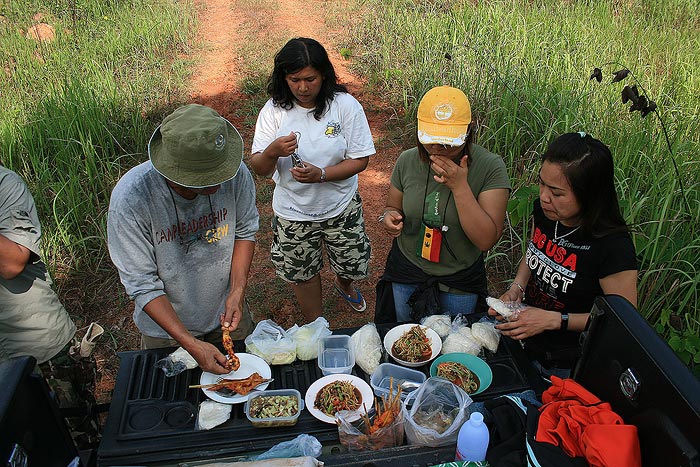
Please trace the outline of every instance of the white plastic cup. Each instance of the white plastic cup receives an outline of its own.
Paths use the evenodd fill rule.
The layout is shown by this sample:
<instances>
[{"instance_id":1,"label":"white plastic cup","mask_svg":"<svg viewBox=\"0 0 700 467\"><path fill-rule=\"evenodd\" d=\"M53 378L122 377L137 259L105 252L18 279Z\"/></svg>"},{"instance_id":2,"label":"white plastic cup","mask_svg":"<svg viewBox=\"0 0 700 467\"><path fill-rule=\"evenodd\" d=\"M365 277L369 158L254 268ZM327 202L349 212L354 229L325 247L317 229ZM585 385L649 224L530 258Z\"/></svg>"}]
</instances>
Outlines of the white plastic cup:
<instances>
[{"instance_id":1,"label":"white plastic cup","mask_svg":"<svg viewBox=\"0 0 700 467\"><path fill-rule=\"evenodd\" d=\"M483 420L483 415L478 412L474 412L466 422L461 427L457 438L456 461L461 461L484 462L489 443L489 431Z\"/></svg>"}]
</instances>

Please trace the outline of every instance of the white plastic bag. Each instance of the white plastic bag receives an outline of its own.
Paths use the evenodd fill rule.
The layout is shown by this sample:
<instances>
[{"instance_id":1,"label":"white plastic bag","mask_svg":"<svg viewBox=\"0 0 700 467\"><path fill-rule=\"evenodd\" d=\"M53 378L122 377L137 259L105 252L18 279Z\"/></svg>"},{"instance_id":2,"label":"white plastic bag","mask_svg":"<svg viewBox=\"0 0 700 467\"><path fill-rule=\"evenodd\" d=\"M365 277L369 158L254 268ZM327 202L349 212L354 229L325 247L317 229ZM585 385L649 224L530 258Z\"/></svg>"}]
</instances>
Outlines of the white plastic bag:
<instances>
[{"instance_id":1,"label":"white plastic bag","mask_svg":"<svg viewBox=\"0 0 700 467\"><path fill-rule=\"evenodd\" d=\"M179 347L177 350L162 359L158 360L155 364L155 367L162 369L167 377L171 377L181 373L186 370L196 368L198 365L195 359L183 348Z\"/></svg>"},{"instance_id":2,"label":"white plastic bag","mask_svg":"<svg viewBox=\"0 0 700 467\"><path fill-rule=\"evenodd\" d=\"M293 458L302 456L306 456L314 458L320 456L322 452L322 446L318 439L311 435L307 434L301 434L292 440L280 442L263 453L254 457L253 460L259 461L268 459L285 458Z\"/></svg>"},{"instance_id":3,"label":"white plastic bag","mask_svg":"<svg viewBox=\"0 0 700 467\"><path fill-rule=\"evenodd\" d=\"M448 315L431 315L426 317L421 320L421 324L425 326L434 330L438 334L441 339L443 339L450 333L451 325L451 317Z\"/></svg>"},{"instance_id":4,"label":"white plastic bag","mask_svg":"<svg viewBox=\"0 0 700 467\"><path fill-rule=\"evenodd\" d=\"M355 359L356 363L366 374L371 375L379 365L382 356L383 346L375 324L373 323L367 323L355 332L351 337L352 344L355 351Z\"/></svg>"},{"instance_id":5,"label":"white plastic bag","mask_svg":"<svg viewBox=\"0 0 700 467\"><path fill-rule=\"evenodd\" d=\"M491 297L487 297L486 300L488 306L493 309L503 317L507 321L517 320L521 310L526 306L522 303L509 301L505 302L497 298Z\"/></svg>"},{"instance_id":6,"label":"white plastic bag","mask_svg":"<svg viewBox=\"0 0 700 467\"><path fill-rule=\"evenodd\" d=\"M495 323L488 318L484 317L479 322L475 323L471 326L471 332L474 339L491 352L496 353L500 340L501 332L495 328Z\"/></svg>"},{"instance_id":7,"label":"white plastic bag","mask_svg":"<svg viewBox=\"0 0 700 467\"><path fill-rule=\"evenodd\" d=\"M478 355L481 351L481 344L473 338L471 329L469 328L467 319L461 315L457 315L454 319L451 326L450 333L444 340L441 352L442 354L455 353L467 353L473 355Z\"/></svg>"},{"instance_id":8,"label":"white plastic bag","mask_svg":"<svg viewBox=\"0 0 700 467\"><path fill-rule=\"evenodd\" d=\"M472 338L470 337L466 337L466 332L457 332L447 336L443 344L441 351L442 354L457 353L467 353L473 355L478 356L481 351L481 345Z\"/></svg>"},{"instance_id":9,"label":"white plastic bag","mask_svg":"<svg viewBox=\"0 0 700 467\"><path fill-rule=\"evenodd\" d=\"M256 328L250 335L245 338L246 351L261 357L268 363L272 365L277 365L291 363L296 359L296 343L293 337L288 334L283 328L271 320L263 320L257 324Z\"/></svg>"},{"instance_id":10,"label":"white plastic bag","mask_svg":"<svg viewBox=\"0 0 700 467\"><path fill-rule=\"evenodd\" d=\"M435 447L456 444L457 437L462 424L468 419L469 413L467 409L472 400L466 392L446 379L435 377L430 377L415 391L409 395L403 403L402 410L404 417L404 427L408 444Z\"/></svg>"},{"instance_id":11,"label":"white plastic bag","mask_svg":"<svg viewBox=\"0 0 700 467\"><path fill-rule=\"evenodd\" d=\"M205 400L200 404L196 430L207 430L217 426L225 422L229 419L232 408L232 404L225 404L210 400Z\"/></svg>"},{"instance_id":12,"label":"white plastic bag","mask_svg":"<svg viewBox=\"0 0 700 467\"><path fill-rule=\"evenodd\" d=\"M294 339L296 343L296 357L302 360L311 360L318 357L318 344L321 338L327 336L332 335L332 331L330 330L328 321L324 317L319 317L312 322L299 327L295 325L287 331Z\"/></svg>"}]
</instances>

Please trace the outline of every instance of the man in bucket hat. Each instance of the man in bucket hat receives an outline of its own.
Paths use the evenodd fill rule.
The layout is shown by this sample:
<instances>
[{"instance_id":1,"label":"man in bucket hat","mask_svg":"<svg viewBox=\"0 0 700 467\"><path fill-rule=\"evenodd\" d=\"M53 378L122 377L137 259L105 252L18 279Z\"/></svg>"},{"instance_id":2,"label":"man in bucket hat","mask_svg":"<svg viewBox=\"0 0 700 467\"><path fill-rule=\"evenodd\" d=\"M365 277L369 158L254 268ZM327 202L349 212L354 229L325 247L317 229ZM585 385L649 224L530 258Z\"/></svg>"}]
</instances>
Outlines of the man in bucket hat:
<instances>
[{"instance_id":1,"label":"man in bucket hat","mask_svg":"<svg viewBox=\"0 0 700 467\"><path fill-rule=\"evenodd\" d=\"M229 330L233 339L243 339L252 329L253 323L245 301L245 292L259 219L255 203L255 186L247 166L242 163L243 141L235 128L212 109L201 105L190 104L179 108L165 118L153 134L148 146L149 160L133 168L120 179L111 195L108 218L108 245L110 254L128 294L135 301L134 320L142 335L141 344L144 349L179 345L189 352L203 370L219 374L225 373L226 358L218 349L224 328Z\"/></svg>"}]
</instances>

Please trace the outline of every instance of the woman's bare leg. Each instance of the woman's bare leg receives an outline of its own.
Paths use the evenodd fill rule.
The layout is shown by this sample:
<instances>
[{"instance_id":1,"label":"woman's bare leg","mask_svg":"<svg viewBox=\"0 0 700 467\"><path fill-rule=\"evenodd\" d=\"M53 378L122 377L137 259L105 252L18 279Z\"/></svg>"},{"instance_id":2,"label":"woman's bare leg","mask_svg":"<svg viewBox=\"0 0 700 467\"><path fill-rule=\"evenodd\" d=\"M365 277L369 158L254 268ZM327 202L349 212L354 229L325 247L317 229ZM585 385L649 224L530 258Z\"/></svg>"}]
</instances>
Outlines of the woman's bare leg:
<instances>
[{"instance_id":1,"label":"woman's bare leg","mask_svg":"<svg viewBox=\"0 0 700 467\"><path fill-rule=\"evenodd\" d=\"M310 322L322 315L323 308L322 305L322 293L320 275L317 275L303 283L291 284L297 301L305 318L306 322Z\"/></svg>"}]
</instances>

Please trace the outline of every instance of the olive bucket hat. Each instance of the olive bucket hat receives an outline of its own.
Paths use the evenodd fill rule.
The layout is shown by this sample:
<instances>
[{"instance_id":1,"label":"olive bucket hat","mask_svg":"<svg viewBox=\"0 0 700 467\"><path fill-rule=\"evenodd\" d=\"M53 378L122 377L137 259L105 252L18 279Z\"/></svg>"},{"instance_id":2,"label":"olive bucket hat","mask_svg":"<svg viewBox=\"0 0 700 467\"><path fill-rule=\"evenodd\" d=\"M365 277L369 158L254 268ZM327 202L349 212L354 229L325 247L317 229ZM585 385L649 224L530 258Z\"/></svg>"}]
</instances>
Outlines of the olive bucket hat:
<instances>
[{"instance_id":1,"label":"olive bucket hat","mask_svg":"<svg viewBox=\"0 0 700 467\"><path fill-rule=\"evenodd\" d=\"M162 123L154 132L149 142L148 149L149 157L155 169L168 180L189 188L203 188L220 184L233 178L237 173L243 158L243 141L235 127L211 108L197 104L189 104L178 108L165 118Z\"/></svg>"}]
</instances>

